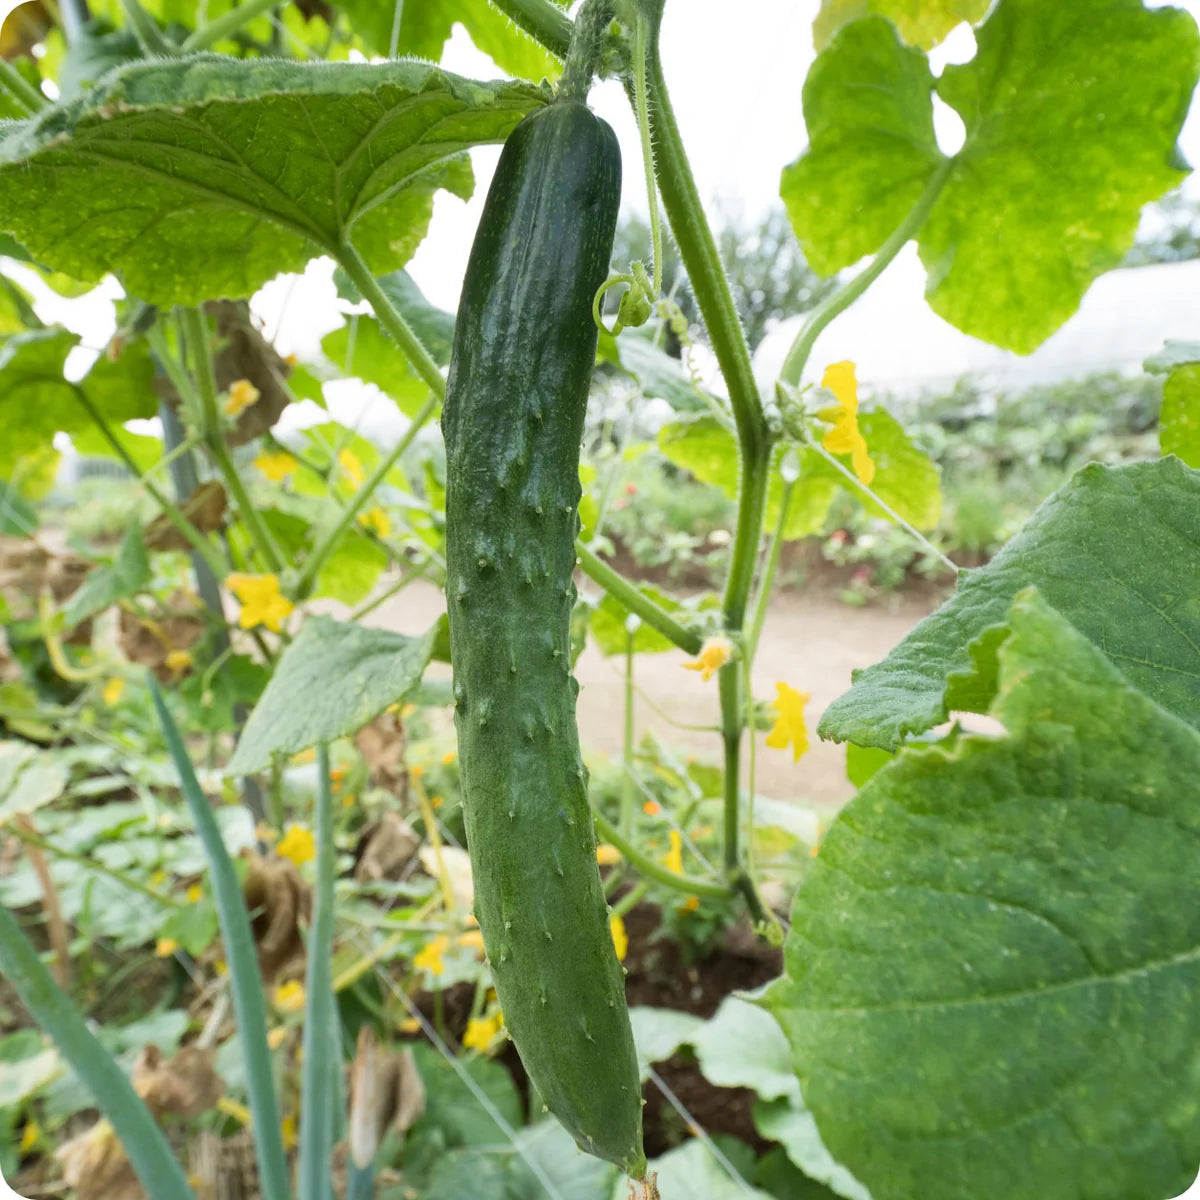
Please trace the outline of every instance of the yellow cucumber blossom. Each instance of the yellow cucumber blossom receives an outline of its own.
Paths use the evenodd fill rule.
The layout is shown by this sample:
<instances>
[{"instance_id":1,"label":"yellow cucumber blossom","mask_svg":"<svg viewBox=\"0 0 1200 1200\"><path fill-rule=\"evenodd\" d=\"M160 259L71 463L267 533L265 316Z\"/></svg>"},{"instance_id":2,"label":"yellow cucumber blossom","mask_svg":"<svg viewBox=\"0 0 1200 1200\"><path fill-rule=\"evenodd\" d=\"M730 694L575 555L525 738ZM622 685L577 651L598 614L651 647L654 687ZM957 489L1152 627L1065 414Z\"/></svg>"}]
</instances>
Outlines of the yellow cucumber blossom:
<instances>
[{"instance_id":1,"label":"yellow cucumber blossom","mask_svg":"<svg viewBox=\"0 0 1200 1200\"><path fill-rule=\"evenodd\" d=\"M275 988L273 1000L275 1008L279 1011L286 1014L295 1014L303 1010L305 1002L305 988L299 981L293 980L281 984Z\"/></svg>"},{"instance_id":2,"label":"yellow cucumber blossom","mask_svg":"<svg viewBox=\"0 0 1200 1200\"><path fill-rule=\"evenodd\" d=\"M248 379L239 379L231 385L224 407L224 411L228 416L236 418L246 409L254 405L260 399L260 392Z\"/></svg>"},{"instance_id":3,"label":"yellow cucumber blossom","mask_svg":"<svg viewBox=\"0 0 1200 1200\"><path fill-rule=\"evenodd\" d=\"M857 386L854 363L843 361L831 365L826 369L821 385L831 390L839 402L837 406L822 410L819 414L822 419L833 423L833 428L825 434L822 445L832 454L850 454L854 473L861 482L869 485L874 478L875 464L869 455L866 440L859 427Z\"/></svg>"},{"instance_id":4,"label":"yellow cucumber blossom","mask_svg":"<svg viewBox=\"0 0 1200 1200\"><path fill-rule=\"evenodd\" d=\"M357 519L360 525L380 538L386 538L391 533L391 522L385 511L378 506L359 514Z\"/></svg>"},{"instance_id":5,"label":"yellow cucumber blossom","mask_svg":"<svg viewBox=\"0 0 1200 1200\"><path fill-rule=\"evenodd\" d=\"M498 1037L503 1026L503 1014L497 1009L491 1017L470 1019L462 1041L464 1047L484 1053Z\"/></svg>"},{"instance_id":6,"label":"yellow cucumber blossom","mask_svg":"<svg viewBox=\"0 0 1200 1200\"><path fill-rule=\"evenodd\" d=\"M262 625L274 632L280 632L284 620L293 610L293 604L281 593L279 577L274 574L255 575L232 572L225 580L225 585L237 598L241 604L239 622L240 628L249 629Z\"/></svg>"},{"instance_id":7,"label":"yellow cucumber blossom","mask_svg":"<svg viewBox=\"0 0 1200 1200\"><path fill-rule=\"evenodd\" d=\"M297 461L291 454L284 452L264 453L254 459L252 465L269 480L276 483L281 482L293 473L297 466Z\"/></svg>"},{"instance_id":8,"label":"yellow cucumber blossom","mask_svg":"<svg viewBox=\"0 0 1200 1200\"><path fill-rule=\"evenodd\" d=\"M699 671L703 680L707 681L716 672L730 661L733 653L733 645L729 638L722 636L714 636L705 641L697 658L691 662L683 664L684 669Z\"/></svg>"},{"instance_id":9,"label":"yellow cucumber blossom","mask_svg":"<svg viewBox=\"0 0 1200 1200\"><path fill-rule=\"evenodd\" d=\"M365 473L359 457L352 451L348 449L342 449L338 454L337 459L345 478L352 488L356 490L361 487L365 479Z\"/></svg>"},{"instance_id":10,"label":"yellow cucumber blossom","mask_svg":"<svg viewBox=\"0 0 1200 1200\"><path fill-rule=\"evenodd\" d=\"M777 697L772 706L777 714L776 722L766 737L766 746L775 749L786 749L790 743L793 749L793 761L798 761L809 747L809 743L804 713L805 706L810 699L810 694L797 691L784 682L776 682Z\"/></svg>"},{"instance_id":11,"label":"yellow cucumber blossom","mask_svg":"<svg viewBox=\"0 0 1200 1200\"><path fill-rule=\"evenodd\" d=\"M610 918L609 924L616 954L619 961L624 961L628 948L628 938L622 916L615 915Z\"/></svg>"},{"instance_id":12,"label":"yellow cucumber blossom","mask_svg":"<svg viewBox=\"0 0 1200 1200\"><path fill-rule=\"evenodd\" d=\"M297 867L315 859L315 838L311 830L301 825L292 824L288 827L283 837L276 846L276 854L291 861Z\"/></svg>"},{"instance_id":13,"label":"yellow cucumber blossom","mask_svg":"<svg viewBox=\"0 0 1200 1200\"><path fill-rule=\"evenodd\" d=\"M435 976L444 974L444 965L443 956L449 946L449 938L443 935L434 938L429 942L413 957L412 962L415 967L428 970Z\"/></svg>"}]
</instances>

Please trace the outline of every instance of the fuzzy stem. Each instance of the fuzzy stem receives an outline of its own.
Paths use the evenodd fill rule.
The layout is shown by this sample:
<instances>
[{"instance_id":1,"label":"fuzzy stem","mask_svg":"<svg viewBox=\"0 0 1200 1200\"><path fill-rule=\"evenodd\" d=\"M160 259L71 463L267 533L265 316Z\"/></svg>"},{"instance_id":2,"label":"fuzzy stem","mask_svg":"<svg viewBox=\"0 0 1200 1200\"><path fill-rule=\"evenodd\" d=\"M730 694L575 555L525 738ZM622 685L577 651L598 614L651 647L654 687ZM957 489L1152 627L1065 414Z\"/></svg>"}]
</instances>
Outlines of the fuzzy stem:
<instances>
[{"instance_id":1,"label":"fuzzy stem","mask_svg":"<svg viewBox=\"0 0 1200 1200\"><path fill-rule=\"evenodd\" d=\"M869 265L822 301L811 313L796 338L785 360L780 377L781 381L794 387L798 385L816 340L829 324L856 301L890 264L905 244L919 232L947 182L954 160L946 158L931 176L922 194L903 221L881 247Z\"/></svg>"},{"instance_id":2,"label":"fuzzy stem","mask_svg":"<svg viewBox=\"0 0 1200 1200\"><path fill-rule=\"evenodd\" d=\"M492 5L505 14L513 23L562 61L567 57L572 34L572 23L562 9L547 0L491 0Z\"/></svg>"},{"instance_id":3,"label":"fuzzy stem","mask_svg":"<svg viewBox=\"0 0 1200 1200\"><path fill-rule=\"evenodd\" d=\"M730 886L675 873L645 856L629 841L622 837L618 828L597 812L593 812L593 820L596 828L606 842L611 843L623 856L635 870L645 878L683 893L717 899L730 899L734 893Z\"/></svg>"},{"instance_id":4,"label":"fuzzy stem","mask_svg":"<svg viewBox=\"0 0 1200 1200\"><path fill-rule=\"evenodd\" d=\"M173 57L179 55L179 47L169 41L152 17L146 13L137 0L121 0L121 6L128 24L143 50L152 57Z\"/></svg>"},{"instance_id":5,"label":"fuzzy stem","mask_svg":"<svg viewBox=\"0 0 1200 1200\"><path fill-rule=\"evenodd\" d=\"M557 94L564 99L585 103L595 74L602 46L604 31L612 19L612 0L586 0L575 21L563 73Z\"/></svg>"},{"instance_id":6,"label":"fuzzy stem","mask_svg":"<svg viewBox=\"0 0 1200 1200\"><path fill-rule=\"evenodd\" d=\"M204 24L188 36L181 45L182 53L193 53L208 49L212 45L236 32L245 24L275 7L279 0L245 0L241 5Z\"/></svg>"},{"instance_id":7,"label":"fuzzy stem","mask_svg":"<svg viewBox=\"0 0 1200 1200\"><path fill-rule=\"evenodd\" d=\"M653 141L650 126L649 103L647 97L647 58L648 24L646 16L640 10L635 17L633 77L634 101L638 124L646 182L652 247L652 285L653 297L657 302L662 286L662 237L654 159Z\"/></svg>"},{"instance_id":8,"label":"fuzzy stem","mask_svg":"<svg viewBox=\"0 0 1200 1200\"><path fill-rule=\"evenodd\" d=\"M13 65L5 59L0 58L0 84L29 115L33 115L48 105L49 101L21 75Z\"/></svg>"},{"instance_id":9,"label":"fuzzy stem","mask_svg":"<svg viewBox=\"0 0 1200 1200\"><path fill-rule=\"evenodd\" d=\"M688 654L698 655L704 640L693 631L688 629L601 559L583 542L577 540L575 548L580 570L632 612Z\"/></svg>"}]
</instances>

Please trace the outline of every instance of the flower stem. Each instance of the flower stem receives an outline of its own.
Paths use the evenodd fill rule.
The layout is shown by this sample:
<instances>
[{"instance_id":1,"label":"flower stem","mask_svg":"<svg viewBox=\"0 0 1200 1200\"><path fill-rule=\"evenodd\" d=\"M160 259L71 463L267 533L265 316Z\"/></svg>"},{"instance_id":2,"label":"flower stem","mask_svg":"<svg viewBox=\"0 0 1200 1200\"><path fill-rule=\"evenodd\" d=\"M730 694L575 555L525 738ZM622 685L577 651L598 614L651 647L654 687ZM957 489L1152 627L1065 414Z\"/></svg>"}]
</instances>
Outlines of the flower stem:
<instances>
[{"instance_id":1,"label":"flower stem","mask_svg":"<svg viewBox=\"0 0 1200 1200\"><path fill-rule=\"evenodd\" d=\"M572 22L561 9L547 0L491 0L493 6L505 14L516 25L562 61L567 57L572 33Z\"/></svg>"}]
</instances>

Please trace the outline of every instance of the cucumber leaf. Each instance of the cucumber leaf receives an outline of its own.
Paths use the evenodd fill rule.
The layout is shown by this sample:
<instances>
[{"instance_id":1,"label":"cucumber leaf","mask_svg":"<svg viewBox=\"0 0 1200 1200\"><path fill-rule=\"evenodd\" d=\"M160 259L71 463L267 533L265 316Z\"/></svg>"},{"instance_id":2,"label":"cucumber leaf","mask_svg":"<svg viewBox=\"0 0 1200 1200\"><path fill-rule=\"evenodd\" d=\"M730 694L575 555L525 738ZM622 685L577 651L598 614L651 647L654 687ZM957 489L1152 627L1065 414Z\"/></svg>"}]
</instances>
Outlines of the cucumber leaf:
<instances>
[{"instance_id":1,"label":"cucumber leaf","mask_svg":"<svg viewBox=\"0 0 1200 1200\"><path fill-rule=\"evenodd\" d=\"M827 709L817 729L821 737L894 751L906 735L925 731L945 720L951 710L985 712L995 692L997 646L1011 598L1027 586L1036 585L1046 599L1155 703L1200 727L1200 500L1200 474L1173 458L1113 468L1093 464L1080 471L1036 511L1019 534L985 567L960 573L956 593L906 637L882 662L853 674L853 686Z\"/></svg>"},{"instance_id":2,"label":"cucumber leaf","mask_svg":"<svg viewBox=\"0 0 1200 1200\"><path fill-rule=\"evenodd\" d=\"M1191 1183L1200 1154L1200 1114L1191 1085L1200 1069L1200 1015L1188 1000L1200 983L1200 919L1193 882L1200 870L1200 815L1193 798L1200 767L1200 730L1161 707L1077 628L1030 588L1001 617L1008 632L998 651L999 689L991 711L1007 732L1001 737L961 735L951 743L906 750L842 810L798 891L785 952L785 977L768 988L764 1002L785 1029L804 1096L829 1150L877 1195L896 1200L959 1200L966 1195L1003 1195L1009 1200L1085 1195L1097 1200L1177 1195Z\"/></svg>"},{"instance_id":3,"label":"cucumber leaf","mask_svg":"<svg viewBox=\"0 0 1200 1200\"><path fill-rule=\"evenodd\" d=\"M975 23L985 15L992 0L823 0L813 26L814 45L820 51L841 27L874 13L885 17L893 22L907 43L927 49L937 44L962 22Z\"/></svg>"},{"instance_id":4,"label":"cucumber leaf","mask_svg":"<svg viewBox=\"0 0 1200 1200\"><path fill-rule=\"evenodd\" d=\"M470 162L463 152L477 144L503 141L523 115L545 101L541 91L525 83L475 83L417 61L370 64L277 62L202 55L134 65L111 74L83 96L8 127L0 144L0 207L3 223L36 258L81 280L116 271L130 292L157 304L194 304L215 296L243 298L280 272L302 270L308 260L349 241L379 274L403 265L425 235L435 191L443 187L466 199L474 188Z\"/></svg>"}]
</instances>

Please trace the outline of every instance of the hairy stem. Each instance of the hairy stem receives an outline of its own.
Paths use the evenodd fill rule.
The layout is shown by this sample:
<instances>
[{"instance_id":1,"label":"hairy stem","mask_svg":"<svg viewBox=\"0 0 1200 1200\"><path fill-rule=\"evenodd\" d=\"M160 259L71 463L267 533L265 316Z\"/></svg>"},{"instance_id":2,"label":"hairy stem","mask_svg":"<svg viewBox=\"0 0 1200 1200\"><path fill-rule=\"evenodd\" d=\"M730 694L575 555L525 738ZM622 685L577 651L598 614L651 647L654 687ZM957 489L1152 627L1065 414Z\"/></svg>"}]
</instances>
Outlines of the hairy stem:
<instances>
[{"instance_id":1,"label":"hairy stem","mask_svg":"<svg viewBox=\"0 0 1200 1200\"><path fill-rule=\"evenodd\" d=\"M580 570L631 611L689 655L699 654L703 640L698 634L679 623L674 617L603 561L583 542L577 540L575 548Z\"/></svg>"},{"instance_id":2,"label":"hairy stem","mask_svg":"<svg viewBox=\"0 0 1200 1200\"><path fill-rule=\"evenodd\" d=\"M172 57L179 55L179 47L168 40L153 18L142 8L138 0L121 0L121 7L130 28L143 50L149 55L155 57Z\"/></svg>"},{"instance_id":3,"label":"hairy stem","mask_svg":"<svg viewBox=\"0 0 1200 1200\"><path fill-rule=\"evenodd\" d=\"M586 0L575 21L565 65L559 88L559 95L567 99L585 102L597 69L605 29L612 19L612 0Z\"/></svg>"},{"instance_id":4,"label":"hairy stem","mask_svg":"<svg viewBox=\"0 0 1200 1200\"><path fill-rule=\"evenodd\" d=\"M638 873L647 879L687 894L717 899L730 899L734 893L730 886L675 873L644 855L629 841L622 837L618 828L597 812L592 812L595 827L605 841L612 844Z\"/></svg>"},{"instance_id":5,"label":"hairy stem","mask_svg":"<svg viewBox=\"0 0 1200 1200\"><path fill-rule=\"evenodd\" d=\"M267 12L277 5L280 0L245 0L242 4L199 27L186 38L181 45L181 50L185 53L192 53L207 49L219 41L228 37L254 18Z\"/></svg>"},{"instance_id":6,"label":"hairy stem","mask_svg":"<svg viewBox=\"0 0 1200 1200\"><path fill-rule=\"evenodd\" d=\"M0 58L0 86L11 96L14 101L30 115L34 115L49 104L48 100L32 85L25 79L13 65L4 58Z\"/></svg>"},{"instance_id":7,"label":"hairy stem","mask_svg":"<svg viewBox=\"0 0 1200 1200\"><path fill-rule=\"evenodd\" d=\"M563 10L548 0L491 0L492 5L505 14L513 23L561 60L567 58L572 32L572 23Z\"/></svg>"}]
</instances>

